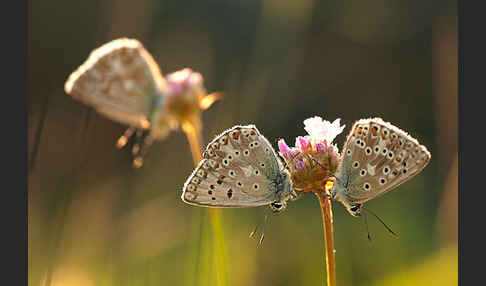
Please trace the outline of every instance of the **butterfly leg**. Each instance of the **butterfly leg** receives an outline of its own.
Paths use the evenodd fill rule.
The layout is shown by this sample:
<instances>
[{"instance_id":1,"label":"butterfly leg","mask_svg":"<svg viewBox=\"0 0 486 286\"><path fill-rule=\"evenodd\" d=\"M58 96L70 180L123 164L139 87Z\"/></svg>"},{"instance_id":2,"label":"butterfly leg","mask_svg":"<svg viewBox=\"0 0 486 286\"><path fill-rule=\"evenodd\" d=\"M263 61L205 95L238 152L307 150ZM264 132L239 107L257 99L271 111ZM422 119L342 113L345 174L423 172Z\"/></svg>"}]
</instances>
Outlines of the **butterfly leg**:
<instances>
[{"instance_id":1,"label":"butterfly leg","mask_svg":"<svg viewBox=\"0 0 486 286\"><path fill-rule=\"evenodd\" d=\"M143 164L143 159L145 156L149 147L151 146L155 138L151 135L149 130L137 130L137 141L134 145L132 149L132 153L135 157L133 163L133 164L136 168L140 168Z\"/></svg>"},{"instance_id":2,"label":"butterfly leg","mask_svg":"<svg viewBox=\"0 0 486 286\"><path fill-rule=\"evenodd\" d=\"M133 134L135 132L135 128L133 127L129 127L118 140L116 145L118 148L122 148L123 147L127 144L128 140Z\"/></svg>"},{"instance_id":3,"label":"butterfly leg","mask_svg":"<svg viewBox=\"0 0 486 286\"><path fill-rule=\"evenodd\" d=\"M294 190L292 190L290 194L290 200L293 201L294 201L300 198L300 197L305 193L301 191L297 192Z\"/></svg>"}]
</instances>

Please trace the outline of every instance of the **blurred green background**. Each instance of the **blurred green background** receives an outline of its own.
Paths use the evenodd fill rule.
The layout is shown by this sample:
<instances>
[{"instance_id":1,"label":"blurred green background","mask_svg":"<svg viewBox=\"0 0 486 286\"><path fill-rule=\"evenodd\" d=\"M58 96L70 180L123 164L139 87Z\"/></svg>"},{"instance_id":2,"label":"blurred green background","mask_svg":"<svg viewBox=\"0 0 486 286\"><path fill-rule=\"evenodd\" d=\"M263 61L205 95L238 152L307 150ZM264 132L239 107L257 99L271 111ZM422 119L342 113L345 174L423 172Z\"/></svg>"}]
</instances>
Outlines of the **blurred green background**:
<instances>
[{"instance_id":1,"label":"blurred green background","mask_svg":"<svg viewBox=\"0 0 486 286\"><path fill-rule=\"evenodd\" d=\"M346 130L334 140L340 148L354 121L364 117L379 116L409 132L430 150L433 159L424 171L392 192L366 204L402 237L397 241L372 217L367 218L373 242L367 240L363 220L351 217L340 204L333 204L338 285L457 285L458 188L457 180L457 1L381 0L359 1L273 0L67 1L28 1L28 152L29 156L28 221L28 285L215 285L217 271L210 262L211 246L208 242L207 210L184 204L180 199L183 183L194 167L189 146L182 131L171 133L167 140L153 144L142 169L132 169L129 149L116 150L115 143L126 127L109 120L66 95L62 87L69 74L82 63L93 49L117 37L138 38L158 62L164 74L188 67L202 73L208 91L225 91L225 97L203 113L204 145L218 133L237 124L254 123L275 146L279 137L292 144L296 136L305 135L302 120L317 115L331 121L339 117ZM318 201L313 195L307 195L290 204L284 213L270 216L263 245L259 247L247 234L264 218L264 208L222 210L228 266L228 285L325 285L325 272L322 225Z\"/></svg>"}]
</instances>

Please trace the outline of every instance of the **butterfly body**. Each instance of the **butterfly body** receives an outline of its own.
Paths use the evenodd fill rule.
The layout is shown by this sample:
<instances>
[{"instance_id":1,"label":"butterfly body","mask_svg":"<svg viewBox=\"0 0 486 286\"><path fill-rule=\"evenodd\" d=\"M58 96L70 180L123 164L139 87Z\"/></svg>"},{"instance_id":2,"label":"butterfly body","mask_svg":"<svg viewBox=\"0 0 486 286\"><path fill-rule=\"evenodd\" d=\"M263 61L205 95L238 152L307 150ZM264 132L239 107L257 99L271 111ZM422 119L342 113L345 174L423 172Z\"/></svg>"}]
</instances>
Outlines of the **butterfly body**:
<instances>
[{"instance_id":1,"label":"butterfly body","mask_svg":"<svg viewBox=\"0 0 486 286\"><path fill-rule=\"evenodd\" d=\"M276 153L268 141L253 124L244 126L235 126L219 135L209 143L203 154L203 159L188 178L183 187L182 200L187 203L199 206L214 207L253 207L267 205L274 211L280 211L286 208L287 201L293 197L294 193L291 184L288 171L283 169L280 161Z\"/></svg>"},{"instance_id":2,"label":"butterfly body","mask_svg":"<svg viewBox=\"0 0 486 286\"><path fill-rule=\"evenodd\" d=\"M355 123L345 142L338 167L333 187L331 191L331 198L342 203L350 214L356 217L360 215L362 204L395 188L399 185L407 181L421 171L429 162L431 157L426 147L422 145L415 139L402 130L378 118L360 120Z\"/></svg>"}]
</instances>

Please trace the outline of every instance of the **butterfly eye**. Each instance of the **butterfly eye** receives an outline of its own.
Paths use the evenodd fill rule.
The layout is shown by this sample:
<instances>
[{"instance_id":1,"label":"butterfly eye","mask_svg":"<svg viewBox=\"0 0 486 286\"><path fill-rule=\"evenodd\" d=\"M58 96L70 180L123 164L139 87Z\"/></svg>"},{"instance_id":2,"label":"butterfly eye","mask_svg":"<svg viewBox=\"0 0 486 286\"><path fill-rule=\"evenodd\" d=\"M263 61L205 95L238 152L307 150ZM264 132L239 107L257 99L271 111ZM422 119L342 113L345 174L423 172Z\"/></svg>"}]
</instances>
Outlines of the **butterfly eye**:
<instances>
[{"instance_id":1,"label":"butterfly eye","mask_svg":"<svg viewBox=\"0 0 486 286\"><path fill-rule=\"evenodd\" d=\"M259 170L255 170L254 173L257 177L260 173Z\"/></svg>"},{"instance_id":2,"label":"butterfly eye","mask_svg":"<svg viewBox=\"0 0 486 286\"><path fill-rule=\"evenodd\" d=\"M387 148L383 148L382 153L384 155L386 155L388 151Z\"/></svg>"},{"instance_id":3,"label":"butterfly eye","mask_svg":"<svg viewBox=\"0 0 486 286\"><path fill-rule=\"evenodd\" d=\"M352 153L352 152L349 148L346 152L346 153L349 157Z\"/></svg>"},{"instance_id":4,"label":"butterfly eye","mask_svg":"<svg viewBox=\"0 0 486 286\"><path fill-rule=\"evenodd\" d=\"M263 169L265 167L265 163L261 163L260 165Z\"/></svg>"},{"instance_id":5,"label":"butterfly eye","mask_svg":"<svg viewBox=\"0 0 486 286\"><path fill-rule=\"evenodd\" d=\"M253 186L253 189L258 190L259 188L259 186L256 182Z\"/></svg>"},{"instance_id":6,"label":"butterfly eye","mask_svg":"<svg viewBox=\"0 0 486 286\"><path fill-rule=\"evenodd\" d=\"M380 178L379 183L381 184L379 185L384 185L386 183L386 179L384 178Z\"/></svg>"},{"instance_id":7,"label":"butterfly eye","mask_svg":"<svg viewBox=\"0 0 486 286\"><path fill-rule=\"evenodd\" d=\"M360 172L360 176L365 176L367 172L365 169L362 169Z\"/></svg>"},{"instance_id":8,"label":"butterfly eye","mask_svg":"<svg viewBox=\"0 0 486 286\"><path fill-rule=\"evenodd\" d=\"M282 204L277 202L273 202L272 204L271 202L271 205L273 208L278 210L278 209L282 208Z\"/></svg>"},{"instance_id":9,"label":"butterfly eye","mask_svg":"<svg viewBox=\"0 0 486 286\"><path fill-rule=\"evenodd\" d=\"M241 153L237 150L233 153L237 156L241 155L239 154Z\"/></svg>"},{"instance_id":10,"label":"butterfly eye","mask_svg":"<svg viewBox=\"0 0 486 286\"><path fill-rule=\"evenodd\" d=\"M359 166L359 162L358 161L354 161L353 166L354 168L358 168Z\"/></svg>"},{"instance_id":11,"label":"butterfly eye","mask_svg":"<svg viewBox=\"0 0 486 286\"><path fill-rule=\"evenodd\" d=\"M243 152L244 156L249 156L249 150L247 149L246 148Z\"/></svg>"},{"instance_id":12,"label":"butterfly eye","mask_svg":"<svg viewBox=\"0 0 486 286\"><path fill-rule=\"evenodd\" d=\"M366 154L369 155L373 152L372 151L371 147L367 147L365 150Z\"/></svg>"},{"instance_id":13,"label":"butterfly eye","mask_svg":"<svg viewBox=\"0 0 486 286\"><path fill-rule=\"evenodd\" d=\"M395 154L391 151L389 151L388 156L389 159L393 159L394 155Z\"/></svg>"},{"instance_id":14,"label":"butterfly eye","mask_svg":"<svg viewBox=\"0 0 486 286\"><path fill-rule=\"evenodd\" d=\"M241 187L243 186L242 182L238 181L237 180L237 184L240 188Z\"/></svg>"},{"instance_id":15,"label":"butterfly eye","mask_svg":"<svg viewBox=\"0 0 486 286\"><path fill-rule=\"evenodd\" d=\"M228 172L229 176L234 178L236 174L234 170L231 170Z\"/></svg>"},{"instance_id":16,"label":"butterfly eye","mask_svg":"<svg viewBox=\"0 0 486 286\"><path fill-rule=\"evenodd\" d=\"M378 154L380 151L380 147L379 146L375 146L374 150L375 154Z\"/></svg>"}]
</instances>

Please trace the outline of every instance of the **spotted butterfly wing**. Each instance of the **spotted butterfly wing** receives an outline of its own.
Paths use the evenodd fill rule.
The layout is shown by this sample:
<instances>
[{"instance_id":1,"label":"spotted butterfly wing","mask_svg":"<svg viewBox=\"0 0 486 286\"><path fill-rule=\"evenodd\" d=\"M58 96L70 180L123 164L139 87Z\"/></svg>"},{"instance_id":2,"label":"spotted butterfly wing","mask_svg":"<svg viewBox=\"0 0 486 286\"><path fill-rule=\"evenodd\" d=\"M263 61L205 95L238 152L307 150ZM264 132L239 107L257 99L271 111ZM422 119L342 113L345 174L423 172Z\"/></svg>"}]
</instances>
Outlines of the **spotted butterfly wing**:
<instances>
[{"instance_id":1,"label":"spotted butterfly wing","mask_svg":"<svg viewBox=\"0 0 486 286\"><path fill-rule=\"evenodd\" d=\"M135 127L146 129L151 118L151 114L155 108L163 102L159 92L165 84L165 80L162 76L159 67L152 57L144 48L138 40L122 38L110 42L94 50L83 64L71 74L65 84L65 91L74 98L88 105L92 106L100 113L115 121Z\"/></svg>"},{"instance_id":2,"label":"spotted butterfly wing","mask_svg":"<svg viewBox=\"0 0 486 286\"><path fill-rule=\"evenodd\" d=\"M363 119L356 122L348 136L343 149L336 177L335 185L331 191L331 195L337 200L342 202L353 216L359 216L360 206L365 202L394 189L399 185L407 181L423 170L430 160L431 156L426 147L422 145L415 139L404 131L378 118Z\"/></svg>"},{"instance_id":3,"label":"spotted butterfly wing","mask_svg":"<svg viewBox=\"0 0 486 286\"><path fill-rule=\"evenodd\" d=\"M285 202L290 192L290 183L287 172L282 170L281 162L270 144L254 125L237 126L225 131L209 143L203 154L203 159L188 178L183 187L182 200L187 203L199 206L220 207L252 207L266 205L281 201Z\"/></svg>"}]
</instances>

